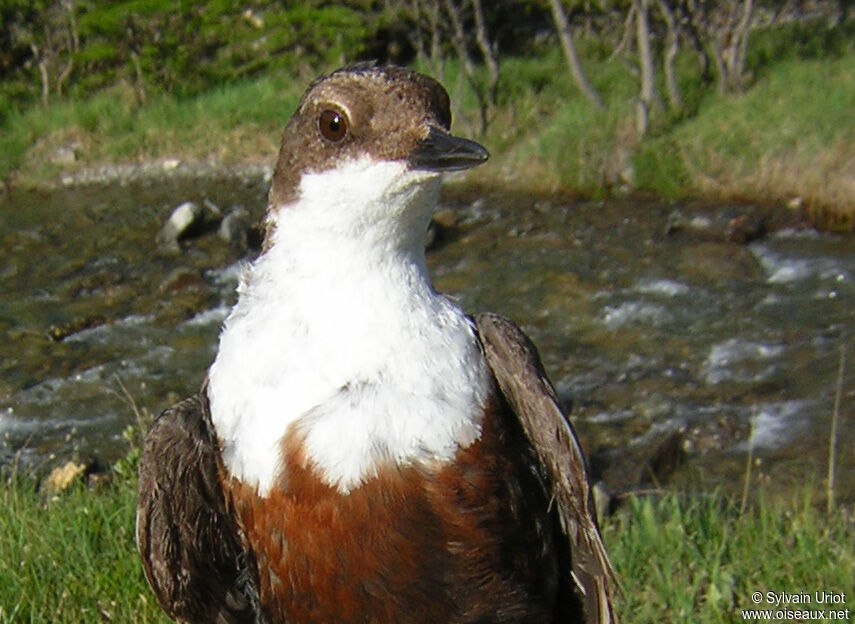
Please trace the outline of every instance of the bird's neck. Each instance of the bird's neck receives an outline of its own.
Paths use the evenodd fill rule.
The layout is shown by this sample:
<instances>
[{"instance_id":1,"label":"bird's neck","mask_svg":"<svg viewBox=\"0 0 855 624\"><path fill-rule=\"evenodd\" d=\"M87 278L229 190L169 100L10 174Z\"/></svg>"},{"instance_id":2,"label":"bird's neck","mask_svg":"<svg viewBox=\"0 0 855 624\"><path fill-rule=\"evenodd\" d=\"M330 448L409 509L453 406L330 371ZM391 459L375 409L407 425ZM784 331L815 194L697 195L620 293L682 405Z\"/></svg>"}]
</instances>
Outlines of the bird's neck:
<instances>
[{"instance_id":1,"label":"bird's neck","mask_svg":"<svg viewBox=\"0 0 855 624\"><path fill-rule=\"evenodd\" d=\"M424 245L427 227L436 207L439 176L409 171L402 163L371 163L355 161L333 171L303 176L298 201L284 206L272 206L268 215L268 238L265 252L254 265L241 288L241 306L271 298L275 307L283 304L283 295L288 297L287 308L303 307L305 323L320 322L324 311L332 310L358 316L363 310L370 315L382 314L382 309L397 310L435 299L426 265Z\"/></svg>"},{"instance_id":2,"label":"bird's neck","mask_svg":"<svg viewBox=\"0 0 855 624\"><path fill-rule=\"evenodd\" d=\"M297 201L283 206L271 206L268 216L269 248L276 246L282 251L294 251L302 254L327 253L331 248L340 249L342 254L367 261L406 262L424 266L424 243L427 226L436 208L440 178L437 174L411 170L403 163L354 160L328 172L303 174L300 182Z\"/></svg>"},{"instance_id":3,"label":"bird's neck","mask_svg":"<svg viewBox=\"0 0 855 624\"><path fill-rule=\"evenodd\" d=\"M437 195L431 180L426 184L403 184L391 194L358 187L351 195L330 184L322 194L310 184L299 201L277 211L267 251L251 266L239 289L239 301L226 322L216 359L210 371L209 393L214 424L223 445L225 465L233 475L268 492L282 463L280 440L296 430L305 441L306 453L328 484L346 492L362 483L383 462L409 462L429 458L449 458L457 449L477 439L490 379L470 323L461 310L432 289L424 262L423 235ZM363 203L354 205L354 195Z\"/></svg>"}]
</instances>

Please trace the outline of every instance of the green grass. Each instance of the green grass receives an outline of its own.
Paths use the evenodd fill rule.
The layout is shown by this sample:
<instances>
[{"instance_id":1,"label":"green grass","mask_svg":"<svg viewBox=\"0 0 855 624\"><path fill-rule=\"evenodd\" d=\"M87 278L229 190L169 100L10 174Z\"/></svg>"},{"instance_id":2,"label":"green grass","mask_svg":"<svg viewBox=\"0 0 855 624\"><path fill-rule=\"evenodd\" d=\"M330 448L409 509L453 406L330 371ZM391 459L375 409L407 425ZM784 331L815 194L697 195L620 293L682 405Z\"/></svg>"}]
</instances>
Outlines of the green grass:
<instances>
[{"instance_id":1,"label":"green grass","mask_svg":"<svg viewBox=\"0 0 855 624\"><path fill-rule=\"evenodd\" d=\"M788 501L761 498L741 516L738 502L716 495L685 498L672 493L660 499L631 499L627 508L605 526L605 539L623 586L622 610L625 621L640 624L648 622L742 622L741 609L775 608L765 602L766 592L829 591L846 592L849 607L855 613L855 602L851 595L855 582L855 529L851 518L839 512L829 517L811 505L809 496ZM764 598L759 604L752 601L752 593L760 591ZM814 609L822 609L820 605L806 605Z\"/></svg>"},{"instance_id":2,"label":"green grass","mask_svg":"<svg viewBox=\"0 0 855 624\"><path fill-rule=\"evenodd\" d=\"M809 493L802 498L786 500L761 498L741 516L737 503L721 495L667 495L662 498L632 499L603 525L604 538L623 588L617 604L623 622L642 624L649 622L741 622L740 609L755 607L750 598L754 591L846 591L849 609L855 609L851 595L855 580L855 525L841 510L829 516L811 506ZM113 485L94 491L78 486L52 499L39 492L29 477L15 476L0 486L0 557L7 567L0 576L0 623L166 622L143 578L134 543L135 479L118 477Z\"/></svg>"},{"instance_id":3,"label":"green grass","mask_svg":"<svg viewBox=\"0 0 855 624\"><path fill-rule=\"evenodd\" d=\"M741 167L749 170L761 166L766 158L797 157L807 162L826 149L855 138L851 112L855 106L855 55L821 61L790 60L779 63L750 90L743 94L709 100L696 118L681 125L674 136L699 155L705 152L718 154L721 159L734 159L742 162Z\"/></svg>"},{"instance_id":4,"label":"green grass","mask_svg":"<svg viewBox=\"0 0 855 624\"><path fill-rule=\"evenodd\" d=\"M703 86L694 70L695 59L684 56L678 64L678 76L685 105L684 113L653 111L648 136L638 137L634 124L635 79L621 62L589 55L585 67L607 104L605 112L593 109L580 95L556 51L547 50L535 58L509 59L503 67L507 99L485 141L494 151L494 165L473 172L493 183L510 179L538 190L568 191L595 196L626 187L667 197L703 197L728 200L734 198L763 203L782 202L800 197L818 225L845 229L855 226L855 47L842 45L820 59L796 49L787 55L755 61L754 81L744 93L723 95Z\"/></svg>"},{"instance_id":5,"label":"green grass","mask_svg":"<svg viewBox=\"0 0 855 624\"><path fill-rule=\"evenodd\" d=\"M468 174L472 181L542 192L567 192L594 197L632 190L673 198L702 196L727 200L735 198L764 203L801 199L817 223L845 230L855 226L855 46L843 38L823 39L823 33L758 32L749 63L752 81L744 94L721 95L702 84L693 55L683 55L676 66L686 108L682 113L654 111L648 136L638 137L634 121L637 80L622 61L608 57L592 41L583 46L585 69L607 104L605 111L594 110L580 94L557 47L544 44L526 56L502 58L498 106L485 136L478 136L478 99L452 59L444 65L441 79L452 96L457 114L455 131L482 140L492 152L491 163ZM11 114L0 127L0 178L27 185L56 179L58 174L106 163L125 163L176 157L187 160L214 159L225 164L274 163L281 130L311 76L280 73L228 85L194 96L153 96L140 106L131 87L118 86L85 100L74 100ZM71 165L49 164L58 146L78 145L78 162Z\"/></svg>"},{"instance_id":6,"label":"green grass","mask_svg":"<svg viewBox=\"0 0 855 624\"><path fill-rule=\"evenodd\" d=\"M17 476L0 486L0 559L5 563L0 578L0 623L139 622L167 622L145 583L134 543L135 488L133 482L126 480L99 493L77 486L52 500L36 490L33 479Z\"/></svg>"},{"instance_id":7,"label":"green grass","mask_svg":"<svg viewBox=\"0 0 855 624\"><path fill-rule=\"evenodd\" d=\"M540 190L556 191L569 189L589 195L597 195L611 187L617 177L615 153L625 142L633 140L627 134L630 109L628 91L631 87L629 76L619 64L602 60L589 62L587 67L597 87L604 93L608 106L606 111L595 110L580 93L557 50L550 50L537 59L514 59L504 68L508 94L505 106L485 140L497 153L493 173L500 171L503 177L516 176L525 184L528 179ZM509 132L507 128L516 128L516 133Z\"/></svg>"},{"instance_id":8,"label":"green grass","mask_svg":"<svg viewBox=\"0 0 855 624\"><path fill-rule=\"evenodd\" d=\"M123 163L170 157L197 159L215 157L226 163L272 159L278 147L278 135L295 108L305 83L277 75L233 85L229 85L192 97L160 95L140 105L130 88L116 87L85 100L64 101L45 109L38 106L10 115L0 129L0 179L18 171L26 183L55 177L61 168L50 164L50 157L57 147L70 144L78 146L79 166L90 166L100 163Z\"/></svg>"}]
</instances>

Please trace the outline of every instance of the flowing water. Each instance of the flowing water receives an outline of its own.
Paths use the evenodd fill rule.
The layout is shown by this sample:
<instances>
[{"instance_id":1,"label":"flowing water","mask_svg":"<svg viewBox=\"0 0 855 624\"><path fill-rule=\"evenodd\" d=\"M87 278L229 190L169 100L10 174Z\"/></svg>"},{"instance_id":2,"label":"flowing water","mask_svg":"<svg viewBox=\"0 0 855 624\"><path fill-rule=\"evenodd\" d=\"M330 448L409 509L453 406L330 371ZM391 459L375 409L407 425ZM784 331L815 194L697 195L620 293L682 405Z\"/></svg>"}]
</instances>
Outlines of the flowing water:
<instances>
[{"instance_id":1,"label":"flowing water","mask_svg":"<svg viewBox=\"0 0 855 624\"><path fill-rule=\"evenodd\" d=\"M581 202L468 192L446 193L445 205L453 208L456 224L443 229L428 259L437 288L454 296L467 311L493 310L515 319L534 339L562 399L568 404L595 471L614 490L644 483L642 468L654 456L654 481L669 478L662 465L683 463L673 478L692 473L710 485L738 483L744 473L748 449L759 463L752 477L786 485L823 478L842 346L848 345L850 365L843 368L838 451L840 464L838 488L843 498L855 498L855 413L855 357L851 334L855 305L855 238L800 229L789 216L769 218L756 207L621 201ZM207 201L225 211L238 203L260 217L265 199L264 182L225 180L74 189L9 195L0 201L0 463L52 464L74 454L113 461L128 450L121 433L135 418L135 410L152 413L197 390L214 355L219 327L233 300L242 259L216 235L215 227L183 243L180 254L159 250L155 236L173 207L184 200ZM670 452L655 449L672 440Z\"/></svg>"}]
</instances>

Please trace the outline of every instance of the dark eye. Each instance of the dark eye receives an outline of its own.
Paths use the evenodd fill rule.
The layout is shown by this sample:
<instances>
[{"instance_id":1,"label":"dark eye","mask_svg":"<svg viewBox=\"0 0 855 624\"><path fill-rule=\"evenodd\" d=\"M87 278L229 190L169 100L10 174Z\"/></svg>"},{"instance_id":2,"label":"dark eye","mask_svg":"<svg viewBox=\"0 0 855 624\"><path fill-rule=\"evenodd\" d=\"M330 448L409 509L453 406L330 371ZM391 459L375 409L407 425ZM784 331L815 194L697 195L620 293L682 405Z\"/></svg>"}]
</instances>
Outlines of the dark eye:
<instances>
[{"instance_id":1,"label":"dark eye","mask_svg":"<svg viewBox=\"0 0 855 624\"><path fill-rule=\"evenodd\" d=\"M324 138L334 143L341 142L345 137L347 133L347 123L345 118L337 112L330 110L324 110L319 117L319 130Z\"/></svg>"}]
</instances>

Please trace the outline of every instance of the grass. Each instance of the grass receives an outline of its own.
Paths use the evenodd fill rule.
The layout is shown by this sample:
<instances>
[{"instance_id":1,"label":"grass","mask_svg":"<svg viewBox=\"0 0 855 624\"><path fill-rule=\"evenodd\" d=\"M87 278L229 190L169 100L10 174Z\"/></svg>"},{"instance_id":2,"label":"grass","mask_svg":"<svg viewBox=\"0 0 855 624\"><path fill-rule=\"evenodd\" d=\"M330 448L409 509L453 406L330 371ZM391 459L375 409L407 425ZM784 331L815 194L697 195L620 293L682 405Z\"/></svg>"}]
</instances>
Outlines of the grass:
<instances>
[{"instance_id":1,"label":"grass","mask_svg":"<svg viewBox=\"0 0 855 624\"><path fill-rule=\"evenodd\" d=\"M721 95L703 85L695 73L695 58L681 57L679 78L686 106L682 114L655 112L648 136L638 137L633 120L637 80L620 60L610 58L591 43L585 51L585 69L607 103L606 111L594 110L579 93L556 46L543 44L526 57L503 58L498 106L483 141L494 155L491 163L468 174L471 181L541 192L563 191L588 196L640 191L670 198L699 197L767 203L797 202L804 205L808 218L828 229L851 230L855 225L855 67L855 46L846 39L820 40L824 33L782 33L757 33L750 69L754 81L744 94ZM0 178L23 186L56 180L58 175L106 163L130 163L169 158L211 160L228 165L274 163L282 127L311 76L280 73L221 87L194 97L152 96L141 106L132 88L121 85L87 99L60 102L45 110L39 106L11 114L0 127ZM454 61L448 61L439 77L448 88L457 111L456 132L477 136L477 101ZM66 165L50 163L59 146L76 146L78 161Z\"/></svg>"},{"instance_id":2,"label":"grass","mask_svg":"<svg viewBox=\"0 0 855 624\"><path fill-rule=\"evenodd\" d=\"M213 158L227 164L270 162L275 158L281 129L295 107L304 85L280 74L217 89L198 96L183 98L164 95L153 98L141 107L130 88L119 86L85 100L64 101L46 109L36 107L12 114L0 128L0 177L16 172L24 185L52 179L68 167L51 165L51 157L59 146L73 145L78 153L78 161L72 169L104 163L140 162L170 157L200 160Z\"/></svg>"},{"instance_id":3,"label":"grass","mask_svg":"<svg viewBox=\"0 0 855 624\"><path fill-rule=\"evenodd\" d=\"M149 622L168 621L161 613L145 583L134 547L135 487L128 479L97 493L78 486L51 500L38 491L32 478L15 475L0 487L0 556L5 563L0 579L0 623Z\"/></svg>"},{"instance_id":4,"label":"grass","mask_svg":"<svg viewBox=\"0 0 855 624\"><path fill-rule=\"evenodd\" d=\"M809 207L837 206L848 221L841 224L844 229L851 229L855 206L855 126L850 112L855 108L855 53L837 59L817 60L787 60L774 65L746 94L707 98L695 117L678 125L666 136L651 143L663 148L666 141L671 142L692 174L693 183L701 193L728 196L751 195L779 201L799 196Z\"/></svg>"},{"instance_id":5,"label":"grass","mask_svg":"<svg viewBox=\"0 0 855 624\"><path fill-rule=\"evenodd\" d=\"M752 593L813 591L851 592L855 579L855 533L851 519L840 513L826 515L811 505L809 495L788 502L760 497L744 514L740 514L738 502L716 495L685 498L672 494L660 499L632 499L626 509L605 526L605 539L623 586L622 612L633 616L625 620L638 624L649 622L741 622L741 609L772 608L763 599L759 604L752 601Z\"/></svg>"},{"instance_id":6,"label":"grass","mask_svg":"<svg viewBox=\"0 0 855 624\"><path fill-rule=\"evenodd\" d=\"M784 58L770 64L746 93L722 95L702 88L700 83L683 80L683 94L691 114L669 115L663 111L654 116L650 133L642 139L635 131L631 102L635 80L615 61L601 60L588 65L609 105L606 111L593 110L576 92L558 58L545 57L538 60L550 67L555 79L531 97L515 94L486 140L495 147L497 165L474 173L493 178L489 183L508 181L541 187L532 190L569 190L592 196L627 188L670 198L703 197L728 201L736 199L768 204L795 201L805 206L810 220L827 229L850 230L855 226L855 119L855 50L825 59ZM509 72L517 81L534 85L543 67L521 59ZM525 128L506 141L503 128L510 125Z\"/></svg>"},{"instance_id":7,"label":"grass","mask_svg":"<svg viewBox=\"0 0 855 624\"><path fill-rule=\"evenodd\" d=\"M687 496L674 493L658 498L633 498L603 525L604 538L623 587L618 606L623 621L641 624L648 622L741 622L740 608L765 607L751 602L754 591L824 591L847 592L848 608L855 608L849 597L855 582L855 525L842 509L827 515L811 504L811 493L787 500L760 497L742 514L738 503L720 494ZM96 491L79 486L48 499L28 476L11 475L0 488L0 558L8 564L0 578L0 623L166 622L144 581L134 545L135 481L133 477L117 477L113 484Z\"/></svg>"}]
</instances>

